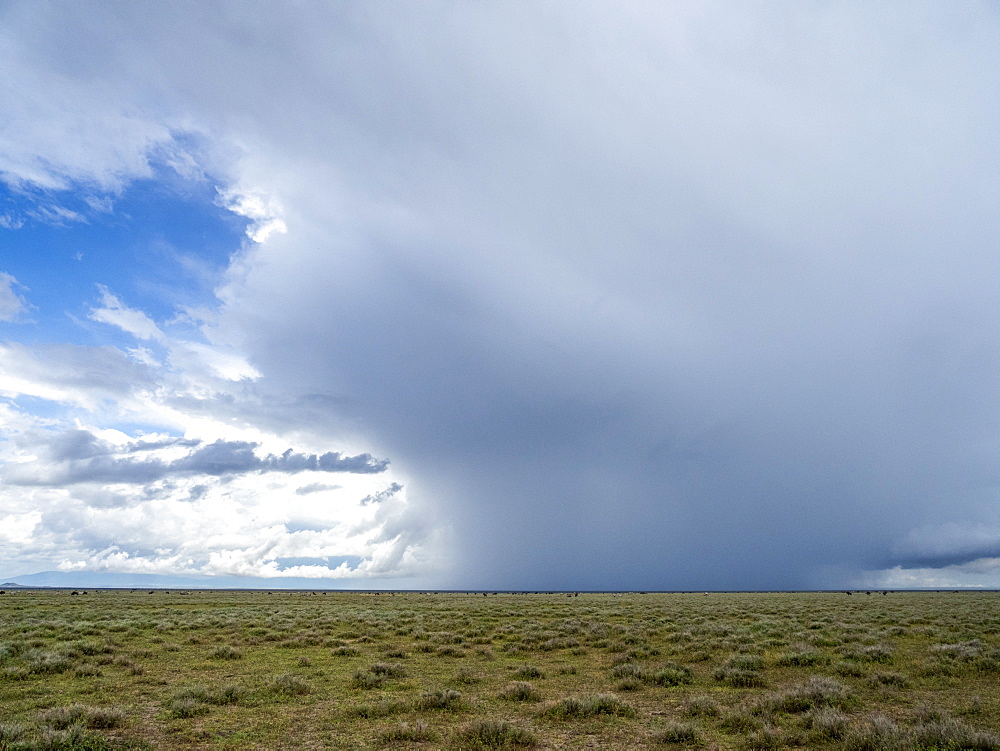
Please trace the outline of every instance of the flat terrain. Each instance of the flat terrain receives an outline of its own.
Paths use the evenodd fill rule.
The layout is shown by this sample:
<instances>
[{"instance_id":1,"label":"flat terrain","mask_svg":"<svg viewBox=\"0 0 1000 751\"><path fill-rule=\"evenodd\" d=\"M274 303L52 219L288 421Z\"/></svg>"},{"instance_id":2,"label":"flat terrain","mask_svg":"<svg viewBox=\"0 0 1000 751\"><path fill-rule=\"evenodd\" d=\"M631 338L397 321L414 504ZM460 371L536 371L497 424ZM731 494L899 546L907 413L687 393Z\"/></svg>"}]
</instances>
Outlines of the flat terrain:
<instances>
[{"instance_id":1,"label":"flat terrain","mask_svg":"<svg viewBox=\"0 0 1000 751\"><path fill-rule=\"evenodd\" d=\"M465 748L696 748L1000 749L1000 594L991 592L703 594L535 594L224 592L7 590L0 598L0 748L292 749Z\"/></svg>"}]
</instances>

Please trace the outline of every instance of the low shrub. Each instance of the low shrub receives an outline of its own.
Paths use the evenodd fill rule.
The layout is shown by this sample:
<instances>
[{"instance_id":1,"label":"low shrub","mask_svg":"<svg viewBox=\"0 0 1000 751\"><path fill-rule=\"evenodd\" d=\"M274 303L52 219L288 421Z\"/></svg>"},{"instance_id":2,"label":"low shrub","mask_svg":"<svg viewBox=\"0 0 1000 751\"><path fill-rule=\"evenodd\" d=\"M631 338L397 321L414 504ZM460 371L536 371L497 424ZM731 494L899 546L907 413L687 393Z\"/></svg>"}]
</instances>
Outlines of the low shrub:
<instances>
[{"instance_id":1,"label":"low shrub","mask_svg":"<svg viewBox=\"0 0 1000 751\"><path fill-rule=\"evenodd\" d=\"M369 669L371 673L388 678L401 678L406 677L407 671L404 665L400 663L391 663L380 662L372 664Z\"/></svg>"},{"instance_id":2,"label":"low shrub","mask_svg":"<svg viewBox=\"0 0 1000 751\"><path fill-rule=\"evenodd\" d=\"M651 675L645 678L646 682L662 686L676 686L691 683L693 679L692 672L689 667L676 663L670 662L664 664L652 671Z\"/></svg>"},{"instance_id":3,"label":"low shrub","mask_svg":"<svg viewBox=\"0 0 1000 751\"><path fill-rule=\"evenodd\" d=\"M825 655L818 651L806 650L786 653L778 657L776 664L780 666L801 666L809 667L821 665L825 665L830 660Z\"/></svg>"},{"instance_id":4,"label":"low shrub","mask_svg":"<svg viewBox=\"0 0 1000 751\"><path fill-rule=\"evenodd\" d=\"M984 645L982 641L978 639L974 639L969 641L951 644L939 644L932 647L934 653L943 657L962 662L971 662L980 657L983 653Z\"/></svg>"},{"instance_id":5,"label":"low shrub","mask_svg":"<svg viewBox=\"0 0 1000 751\"><path fill-rule=\"evenodd\" d=\"M719 705L716 701L709 697L695 697L688 701L683 708L683 713L688 716L693 717L717 717L722 713Z\"/></svg>"},{"instance_id":6,"label":"low shrub","mask_svg":"<svg viewBox=\"0 0 1000 751\"><path fill-rule=\"evenodd\" d=\"M455 682L464 685L473 685L478 683L481 681L481 677L473 671L467 668L463 668L458 671L453 679Z\"/></svg>"},{"instance_id":7,"label":"low shrub","mask_svg":"<svg viewBox=\"0 0 1000 751\"><path fill-rule=\"evenodd\" d=\"M209 706L203 701L193 696L185 695L172 697L167 704L167 710L171 716L180 719L186 719L205 714L209 711Z\"/></svg>"},{"instance_id":8,"label":"low shrub","mask_svg":"<svg viewBox=\"0 0 1000 751\"><path fill-rule=\"evenodd\" d=\"M410 705L402 700L394 699L386 699L379 702L361 705L353 709L352 713L359 717L368 719L372 719L389 716L409 711Z\"/></svg>"},{"instance_id":9,"label":"low shrub","mask_svg":"<svg viewBox=\"0 0 1000 751\"><path fill-rule=\"evenodd\" d=\"M416 702L416 708L419 710L453 710L461 707L462 703L462 696L461 692L451 689L439 689L431 691L426 691L422 695Z\"/></svg>"},{"instance_id":10,"label":"low shrub","mask_svg":"<svg viewBox=\"0 0 1000 751\"><path fill-rule=\"evenodd\" d=\"M817 737L824 739L839 740L843 738L847 730L848 724L848 716L839 710L831 707L822 707L805 715L806 727L811 729Z\"/></svg>"},{"instance_id":11,"label":"low shrub","mask_svg":"<svg viewBox=\"0 0 1000 751\"><path fill-rule=\"evenodd\" d=\"M741 708L729 711L724 714L721 719L721 725L723 729L732 733L745 734L763 729L765 725L764 721L757 715L752 713L746 709Z\"/></svg>"},{"instance_id":12,"label":"low shrub","mask_svg":"<svg viewBox=\"0 0 1000 751\"><path fill-rule=\"evenodd\" d=\"M868 671L865 666L855 662L843 661L839 661L833 665L833 671L842 676L849 677L863 677L867 675Z\"/></svg>"},{"instance_id":13,"label":"low shrub","mask_svg":"<svg viewBox=\"0 0 1000 751\"><path fill-rule=\"evenodd\" d=\"M528 664L524 664L517 669L514 673L515 677L527 679L533 678L537 679L544 678L545 674L541 669L536 666Z\"/></svg>"},{"instance_id":14,"label":"low shrub","mask_svg":"<svg viewBox=\"0 0 1000 751\"><path fill-rule=\"evenodd\" d=\"M861 662L877 663L884 664L891 663L893 659L893 653L890 647L886 645L863 645L845 651L843 654L846 659Z\"/></svg>"},{"instance_id":15,"label":"low shrub","mask_svg":"<svg viewBox=\"0 0 1000 751\"><path fill-rule=\"evenodd\" d=\"M299 676L292 674L282 674L273 678L270 682L268 688L273 693L288 696L294 696L308 694L311 690L311 686L307 680Z\"/></svg>"},{"instance_id":16,"label":"low shrub","mask_svg":"<svg viewBox=\"0 0 1000 751\"><path fill-rule=\"evenodd\" d=\"M849 728L844 737L844 746L854 751L908 751L913 748L913 738L907 730L899 726L889 718L879 715L874 715Z\"/></svg>"},{"instance_id":17,"label":"low shrub","mask_svg":"<svg viewBox=\"0 0 1000 751\"><path fill-rule=\"evenodd\" d=\"M786 744L779 731L771 727L765 727L749 733L745 740L745 748L755 751L769 751L786 748Z\"/></svg>"},{"instance_id":18,"label":"low shrub","mask_svg":"<svg viewBox=\"0 0 1000 751\"><path fill-rule=\"evenodd\" d=\"M878 671L868 676L868 683L873 686L877 687L906 688L909 684L909 678L903 674L897 672L887 671Z\"/></svg>"},{"instance_id":19,"label":"low shrub","mask_svg":"<svg viewBox=\"0 0 1000 751\"><path fill-rule=\"evenodd\" d=\"M47 726L58 729L63 729L73 726L79 726L91 729L109 729L119 727L123 724L126 716L124 710L117 708L90 707L79 704L51 708L40 713L39 720Z\"/></svg>"},{"instance_id":20,"label":"low shrub","mask_svg":"<svg viewBox=\"0 0 1000 751\"><path fill-rule=\"evenodd\" d=\"M367 690L381 688L385 683L387 679L384 675L374 673L368 670L362 669L358 669L353 675L351 684L355 689Z\"/></svg>"},{"instance_id":21,"label":"low shrub","mask_svg":"<svg viewBox=\"0 0 1000 751\"><path fill-rule=\"evenodd\" d=\"M505 721L485 720L477 720L461 728L457 733L457 737L460 747L471 749L507 749L519 747L531 747L538 744L533 732Z\"/></svg>"},{"instance_id":22,"label":"low shrub","mask_svg":"<svg viewBox=\"0 0 1000 751\"><path fill-rule=\"evenodd\" d=\"M32 674L55 674L64 672L68 670L72 667L72 663L70 659L64 655L56 652L44 651L37 649L32 649L25 655L28 672Z\"/></svg>"},{"instance_id":23,"label":"low shrub","mask_svg":"<svg viewBox=\"0 0 1000 751\"><path fill-rule=\"evenodd\" d=\"M856 698L845 685L834 679L823 676L812 676L805 682L765 697L762 703L768 709L790 713L804 712L817 707L830 707L847 708L855 703Z\"/></svg>"},{"instance_id":24,"label":"low shrub","mask_svg":"<svg viewBox=\"0 0 1000 751\"><path fill-rule=\"evenodd\" d=\"M540 693L530 682L520 681L516 681L511 683L501 691L500 697L509 701L538 702L542 698Z\"/></svg>"},{"instance_id":25,"label":"low shrub","mask_svg":"<svg viewBox=\"0 0 1000 751\"><path fill-rule=\"evenodd\" d=\"M437 736L424 721L418 720L412 724L401 722L397 725L391 728L385 730L380 733L380 740L386 743L415 742L426 742L435 740Z\"/></svg>"},{"instance_id":26,"label":"low shrub","mask_svg":"<svg viewBox=\"0 0 1000 751\"><path fill-rule=\"evenodd\" d=\"M88 731L79 726L73 726L66 729L45 728L40 735L39 739L26 748L48 751L110 751L115 747L102 735Z\"/></svg>"},{"instance_id":27,"label":"low shrub","mask_svg":"<svg viewBox=\"0 0 1000 751\"><path fill-rule=\"evenodd\" d=\"M625 717L633 717L637 714L635 709L613 694L596 694L581 698L573 697L567 697L546 708L543 714L550 717L563 718L583 718L598 715L613 715Z\"/></svg>"},{"instance_id":28,"label":"low shrub","mask_svg":"<svg viewBox=\"0 0 1000 751\"><path fill-rule=\"evenodd\" d=\"M1000 751L1000 737L992 733L978 731L959 721L948 718L944 718L935 722L918 725L913 731L917 747L923 749L971 749L977 751Z\"/></svg>"},{"instance_id":29,"label":"low shrub","mask_svg":"<svg viewBox=\"0 0 1000 751\"><path fill-rule=\"evenodd\" d=\"M767 686L767 682L764 676L757 671L743 668L722 666L716 669L713 674L713 678L717 681L725 683L735 688L761 688Z\"/></svg>"},{"instance_id":30,"label":"low shrub","mask_svg":"<svg viewBox=\"0 0 1000 751\"><path fill-rule=\"evenodd\" d=\"M678 722L674 721L668 723L662 728L654 732L653 737L654 742L663 744L686 745L699 745L701 741L700 733L697 727L690 723Z\"/></svg>"},{"instance_id":31,"label":"low shrub","mask_svg":"<svg viewBox=\"0 0 1000 751\"><path fill-rule=\"evenodd\" d=\"M616 665L611 671L612 677L618 678L625 682L634 681L663 686L675 686L692 683L693 678L692 671L687 667L678 663L668 662L662 664L656 668L650 668L629 662Z\"/></svg>"},{"instance_id":32,"label":"low shrub","mask_svg":"<svg viewBox=\"0 0 1000 751\"><path fill-rule=\"evenodd\" d=\"M235 660L242 659L243 655L242 651L230 645L220 645L213 650L210 656L215 659Z\"/></svg>"}]
</instances>

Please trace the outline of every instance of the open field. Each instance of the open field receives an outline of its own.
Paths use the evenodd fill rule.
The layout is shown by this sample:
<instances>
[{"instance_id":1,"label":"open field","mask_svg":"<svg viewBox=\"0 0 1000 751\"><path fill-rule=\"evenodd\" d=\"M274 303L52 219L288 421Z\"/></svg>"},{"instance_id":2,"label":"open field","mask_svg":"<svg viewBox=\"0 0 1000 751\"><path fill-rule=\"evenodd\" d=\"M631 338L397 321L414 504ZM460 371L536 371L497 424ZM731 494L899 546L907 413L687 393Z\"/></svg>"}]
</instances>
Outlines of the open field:
<instances>
[{"instance_id":1,"label":"open field","mask_svg":"<svg viewBox=\"0 0 1000 751\"><path fill-rule=\"evenodd\" d=\"M98 591L87 592L9 590L0 597L0 749L202 748L236 749L381 748L698 748L1000 749L1000 594L989 592L708 594L483 594Z\"/></svg>"}]
</instances>

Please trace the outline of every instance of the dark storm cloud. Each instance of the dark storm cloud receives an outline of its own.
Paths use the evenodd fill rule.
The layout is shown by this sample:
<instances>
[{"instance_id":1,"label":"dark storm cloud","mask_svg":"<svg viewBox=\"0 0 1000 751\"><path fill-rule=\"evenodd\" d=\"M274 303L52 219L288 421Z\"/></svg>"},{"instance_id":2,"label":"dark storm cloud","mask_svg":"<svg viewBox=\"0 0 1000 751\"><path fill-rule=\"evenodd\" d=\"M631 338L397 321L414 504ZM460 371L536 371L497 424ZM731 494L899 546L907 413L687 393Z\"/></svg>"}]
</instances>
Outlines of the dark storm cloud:
<instances>
[{"instance_id":1,"label":"dark storm cloud","mask_svg":"<svg viewBox=\"0 0 1000 751\"><path fill-rule=\"evenodd\" d=\"M198 447L182 458L166 461L159 459L136 459L133 455L142 450L152 450L153 446L132 443L120 449L86 431L76 430L52 436L41 446L48 449L45 459L0 467L0 477L10 485L37 486L59 486L83 483L106 483L147 484L173 476L212 476L219 477L251 473L271 472L294 473L305 471L336 472L371 474L385 471L389 461L376 459L369 454L346 456L338 452L328 452L320 455L297 453L290 449L282 454L259 457L255 454L258 443L219 440L207 445L189 441L158 441L156 448L172 446Z\"/></svg>"},{"instance_id":2,"label":"dark storm cloud","mask_svg":"<svg viewBox=\"0 0 1000 751\"><path fill-rule=\"evenodd\" d=\"M236 321L252 318L253 360L268 377L292 390L354 397L328 413L362 420L381 449L410 474L409 498L432 506L455 527L457 586L736 588L817 586L827 570L880 570L910 559L893 548L913 527L937 519L943 498L957 516L975 512L977 491L997 482L1000 269L993 251L1000 237L995 217L998 105L971 71L996 70L997 57L980 28L997 24L989 13L968 9L950 18L951 36L927 37L948 12L931 4L904 22L902 7L834 5L821 23L813 5L745 6L726 22L734 7L706 4L554 13L563 24L536 36L516 21L524 11L457 10L451 33L413 16L397 45L379 43L402 20L356 14L351 75L332 76L347 93L381 92L336 121L343 153L297 131L295 151L326 155L327 164L297 159L303 190L287 197L290 233L261 248L230 309ZM368 214L347 243L315 225L325 185L339 191L343 184ZM260 123L273 143L290 140L282 124ZM286 114L301 106L289 90Z\"/></svg>"},{"instance_id":3,"label":"dark storm cloud","mask_svg":"<svg viewBox=\"0 0 1000 751\"><path fill-rule=\"evenodd\" d=\"M1000 558L1000 529L992 526L965 524L952 522L943 525L913 530L906 538L894 546L892 559L903 568L940 568L948 566L958 566L982 559Z\"/></svg>"}]
</instances>

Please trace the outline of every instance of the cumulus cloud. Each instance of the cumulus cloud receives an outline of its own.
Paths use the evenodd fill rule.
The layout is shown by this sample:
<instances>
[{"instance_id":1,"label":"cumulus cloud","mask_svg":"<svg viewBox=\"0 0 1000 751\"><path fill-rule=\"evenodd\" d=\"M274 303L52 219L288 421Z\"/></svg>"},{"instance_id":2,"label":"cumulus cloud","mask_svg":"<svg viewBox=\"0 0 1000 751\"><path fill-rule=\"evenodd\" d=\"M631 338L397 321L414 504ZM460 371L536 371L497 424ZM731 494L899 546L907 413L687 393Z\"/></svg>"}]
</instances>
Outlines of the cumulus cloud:
<instances>
[{"instance_id":1,"label":"cumulus cloud","mask_svg":"<svg viewBox=\"0 0 1000 751\"><path fill-rule=\"evenodd\" d=\"M283 233L288 230L282 216L283 211L274 198L266 195L241 192L234 189L229 189L221 192L220 198L224 206L235 213L251 220L251 224L246 231L247 236L255 242L261 243L266 241L273 233Z\"/></svg>"},{"instance_id":2,"label":"cumulus cloud","mask_svg":"<svg viewBox=\"0 0 1000 751\"><path fill-rule=\"evenodd\" d=\"M139 358L117 346L0 344L0 439L0 517L5 519L0 565L12 573L49 569L151 573L359 579L387 576L409 580L440 564L433 526L416 536L384 538L380 531L408 508L404 500L387 516L365 508L368 499L396 486L388 461L366 452L287 449L291 441L317 447L338 439L331 431L313 429L279 396L262 391L251 379L214 374L218 359L232 350L226 345L175 338L144 312L128 307L110 292L102 289L102 306L92 319L151 343L158 349ZM319 482L336 473L338 484ZM296 493L303 486L315 492Z\"/></svg>"}]
</instances>

